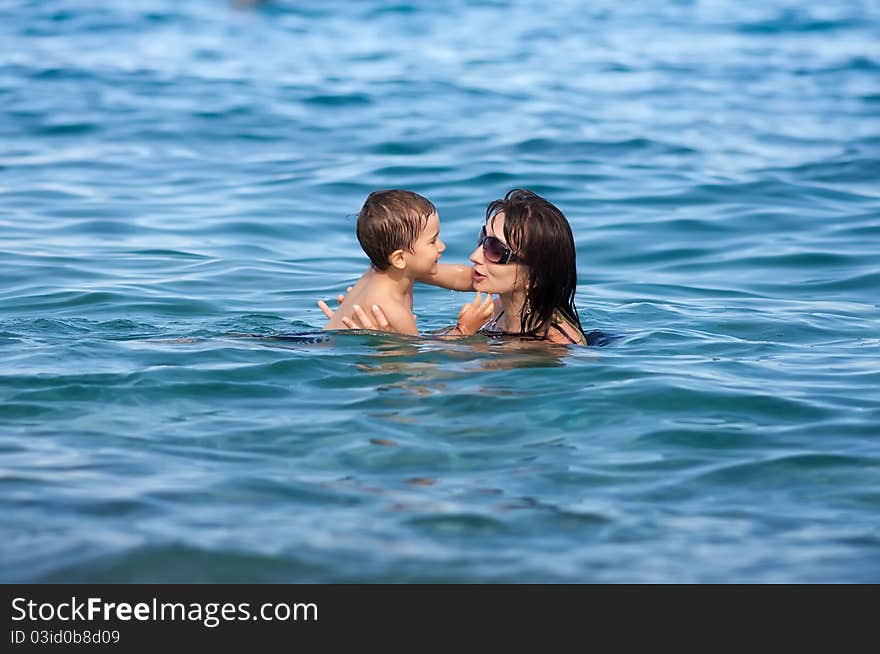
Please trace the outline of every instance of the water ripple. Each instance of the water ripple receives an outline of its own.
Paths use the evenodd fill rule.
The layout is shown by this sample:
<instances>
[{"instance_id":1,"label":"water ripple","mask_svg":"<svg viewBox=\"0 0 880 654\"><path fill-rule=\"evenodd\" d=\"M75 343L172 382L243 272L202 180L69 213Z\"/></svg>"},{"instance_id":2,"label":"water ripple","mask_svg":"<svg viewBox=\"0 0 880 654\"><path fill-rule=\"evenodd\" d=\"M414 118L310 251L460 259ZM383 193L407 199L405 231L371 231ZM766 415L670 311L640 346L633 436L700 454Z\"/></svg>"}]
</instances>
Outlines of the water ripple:
<instances>
[{"instance_id":1,"label":"water ripple","mask_svg":"<svg viewBox=\"0 0 880 654\"><path fill-rule=\"evenodd\" d=\"M10 0L0 6L0 172L0 488L7 500L0 523L0 581L286 581L608 581L878 581L878 356L880 231L877 10L871 3L636 3L585 5L581 2L300 3L281 0L245 10L209 0L84 6L71 0ZM368 265L355 236L356 215L369 191L406 187L428 196L438 206L448 262L468 261L487 203L514 186L531 187L557 204L570 220L577 245L579 311L595 347L543 348L511 339L404 337L320 331L326 321L314 301L335 299ZM418 286L413 307L424 333L452 325L465 295Z\"/></svg>"}]
</instances>

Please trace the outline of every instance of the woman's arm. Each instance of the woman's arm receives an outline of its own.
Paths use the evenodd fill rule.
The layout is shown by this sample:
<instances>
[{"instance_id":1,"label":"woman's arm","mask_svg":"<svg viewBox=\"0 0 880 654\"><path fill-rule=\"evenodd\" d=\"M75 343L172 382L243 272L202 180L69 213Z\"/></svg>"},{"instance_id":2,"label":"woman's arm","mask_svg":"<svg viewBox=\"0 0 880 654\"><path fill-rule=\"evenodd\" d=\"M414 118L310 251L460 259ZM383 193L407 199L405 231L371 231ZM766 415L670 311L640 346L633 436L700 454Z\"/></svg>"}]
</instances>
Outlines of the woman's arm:
<instances>
[{"instance_id":1,"label":"woman's arm","mask_svg":"<svg viewBox=\"0 0 880 654\"><path fill-rule=\"evenodd\" d=\"M465 336L474 334L494 315L494 307L490 293L483 299L481 292L477 294L473 302L465 304L460 311L456 325L439 336ZM349 329L357 329L379 331L403 331L394 328L380 306L374 304L371 308L372 317L360 307L355 305L353 315L349 318L343 318L342 323ZM413 316L413 328L416 323Z\"/></svg>"},{"instance_id":2,"label":"woman's arm","mask_svg":"<svg viewBox=\"0 0 880 654\"><path fill-rule=\"evenodd\" d=\"M472 269L468 266L461 264L438 264L438 269L436 273L432 274L426 274L417 278L417 281L428 284L451 290L460 291L469 291L473 290Z\"/></svg>"}]
</instances>

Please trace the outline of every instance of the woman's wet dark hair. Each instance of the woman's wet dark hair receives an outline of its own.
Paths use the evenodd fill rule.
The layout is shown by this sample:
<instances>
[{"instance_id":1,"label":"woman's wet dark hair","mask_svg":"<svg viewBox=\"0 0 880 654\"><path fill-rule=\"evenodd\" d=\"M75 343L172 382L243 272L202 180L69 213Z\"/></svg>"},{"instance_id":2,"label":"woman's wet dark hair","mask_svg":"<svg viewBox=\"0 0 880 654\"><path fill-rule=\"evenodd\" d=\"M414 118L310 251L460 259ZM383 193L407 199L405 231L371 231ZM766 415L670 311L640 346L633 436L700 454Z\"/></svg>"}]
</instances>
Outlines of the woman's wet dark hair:
<instances>
[{"instance_id":1,"label":"woman's wet dark hair","mask_svg":"<svg viewBox=\"0 0 880 654\"><path fill-rule=\"evenodd\" d=\"M492 201L487 208L485 221L489 222L500 212L504 213L504 236L508 244L528 267L525 307L521 315L521 333L545 339L554 320L554 314L557 310L583 333L583 329L574 302L577 280L576 254L571 227L563 214L556 206L530 190L517 188L508 192L503 199Z\"/></svg>"}]
</instances>

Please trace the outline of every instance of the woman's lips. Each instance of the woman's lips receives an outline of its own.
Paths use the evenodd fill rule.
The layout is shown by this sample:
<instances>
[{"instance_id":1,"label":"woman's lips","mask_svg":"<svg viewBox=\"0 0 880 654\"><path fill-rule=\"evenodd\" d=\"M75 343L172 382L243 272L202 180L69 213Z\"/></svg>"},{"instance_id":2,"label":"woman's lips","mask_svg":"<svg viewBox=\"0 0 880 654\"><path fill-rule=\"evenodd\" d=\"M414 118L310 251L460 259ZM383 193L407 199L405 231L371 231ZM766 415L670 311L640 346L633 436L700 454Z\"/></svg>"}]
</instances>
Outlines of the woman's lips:
<instances>
[{"instance_id":1,"label":"woman's lips","mask_svg":"<svg viewBox=\"0 0 880 654\"><path fill-rule=\"evenodd\" d=\"M472 270L472 279L474 283L478 283L479 282L486 278L486 276L481 274L474 270Z\"/></svg>"}]
</instances>

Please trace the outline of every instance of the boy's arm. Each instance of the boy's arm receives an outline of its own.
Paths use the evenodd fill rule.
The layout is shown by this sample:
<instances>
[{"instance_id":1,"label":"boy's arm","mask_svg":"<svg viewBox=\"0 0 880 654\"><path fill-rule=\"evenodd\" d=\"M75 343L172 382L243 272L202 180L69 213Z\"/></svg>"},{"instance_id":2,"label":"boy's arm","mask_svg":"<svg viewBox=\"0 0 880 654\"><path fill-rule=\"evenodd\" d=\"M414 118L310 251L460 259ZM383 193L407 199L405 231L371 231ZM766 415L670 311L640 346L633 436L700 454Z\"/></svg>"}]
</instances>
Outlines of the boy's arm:
<instances>
[{"instance_id":1,"label":"boy's arm","mask_svg":"<svg viewBox=\"0 0 880 654\"><path fill-rule=\"evenodd\" d=\"M470 267L462 264L438 264L438 271L434 274L427 274L417 277L417 281L429 284L443 288L458 291L473 291L472 271Z\"/></svg>"}]
</instances>

